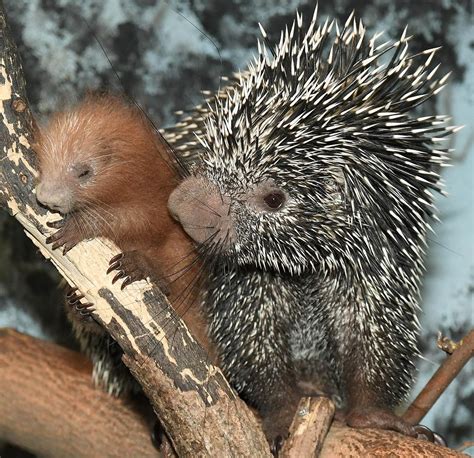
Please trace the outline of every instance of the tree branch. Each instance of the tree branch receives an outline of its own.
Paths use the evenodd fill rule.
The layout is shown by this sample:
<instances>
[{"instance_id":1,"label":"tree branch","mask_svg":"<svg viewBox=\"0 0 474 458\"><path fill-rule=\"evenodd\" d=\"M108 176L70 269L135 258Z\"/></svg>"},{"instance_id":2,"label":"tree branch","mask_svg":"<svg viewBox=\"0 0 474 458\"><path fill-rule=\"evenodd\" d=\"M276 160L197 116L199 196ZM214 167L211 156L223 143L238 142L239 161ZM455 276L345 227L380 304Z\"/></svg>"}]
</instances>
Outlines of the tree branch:
<instances>
[{"instance_id":1,"label":"tree branch","mask_svg":"<svg viewBox=\"0 0 474 458\"><path fill-rule=\"evenodd\" d=\"M406 421L412 424L416 424L420 422L449 385L474 355L474 330L471 330L456 347L452 349L452 354L448 355L420 393L407 409L403 416Z\"/></svg>"},{"instance_id":2,"label":"tree branch","mask_svg":"<svg viewBox=\"0 0 474 458\"><path fill-rule=\"evenodd\" d=\"M1 329L0 337L0 437L31 452L45 456L64 456L87 457L94 456L123 457L125 449L128 456L151 457L160 456L150 441L150 425L136 404L112 397L94 387L91 382L91 364L84 356L56 345L6 329Z\"/></svg>"},{"instance_id":3,"label":"tree branch","mask_svg":"<svg viewBox=\"0 0 474 458\"><path fill-rule=\"evenodd\" d=\"M335 407L331 400L323 397L317 397L315 398L302 398L298 406L296 414L291 425L289 438L285 441L281 455L282 458L298 458L304 456L319 456L321 450L335 413Z\"/></svg>"}]
</instances>

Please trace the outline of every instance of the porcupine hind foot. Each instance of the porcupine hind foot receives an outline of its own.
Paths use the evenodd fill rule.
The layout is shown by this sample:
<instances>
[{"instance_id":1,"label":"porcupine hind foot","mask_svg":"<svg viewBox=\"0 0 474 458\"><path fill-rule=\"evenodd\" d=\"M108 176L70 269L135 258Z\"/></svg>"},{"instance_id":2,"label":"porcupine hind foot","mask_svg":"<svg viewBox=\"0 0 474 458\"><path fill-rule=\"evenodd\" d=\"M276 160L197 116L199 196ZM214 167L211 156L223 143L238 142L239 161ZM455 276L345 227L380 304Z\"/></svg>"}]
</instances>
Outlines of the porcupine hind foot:
<instances>
[{"instance_id":1,"label":"porcupine hind foot","mask_svg":"<svg viewBox=\"0 0 474 458\"><path fill-rule=\"evenodd\" d=\"M93 303L80 301L86 297L75 287L68 287L66 291L65 304L67 314L73 323L75 323L91 332L100 333L104 332L102 327L96 322L91 313L93 311L94 307Z\"/></svg>"},{"instance_id":2,"label":"porcupine hind foot","mask_svg":"<svg viewBox=\"0 0 474 458\"><path fill-rule=\"evenodd\" d=\"M348 425L354 428L368 428L393 430L409 436L416 437L417 433L415 427L411 425L395 414L388 409L373 407L356 407L349 412L346 417L346 421Z\"/></svg>"},{"instance_id":3,"label":"porcupine hind foot","mask_svg":"<svg viewBox=\"0 0 474 458\"><path fill-rule=\"evenodd\" d=\"M370 407L368 408L354 408L346 417L346 421L349 426L355 428L369 428L393 430L409 436L430 441L439 445L446 446L446 441L442 436L423 425L417 425L413 426L389 410L387 409Z\"/></svg>"},{"instance_id":4,"label":"porcupine hind foot","mask_svg":"<svg viewBox=\"0 0 474 458\"><path fill-rule=\"evenodd\" d=\"M115 271L117 272L112 280L112 284L123 278L121 289L123 289L127 286L136 281L143 280L149 278L157 284L164 294L169 295L168 285L161 279L151 274L154 270L145 257L138 251L133 250L120 253L112 258L109 263L107 274Z\"/></svg>"}]
</instances>

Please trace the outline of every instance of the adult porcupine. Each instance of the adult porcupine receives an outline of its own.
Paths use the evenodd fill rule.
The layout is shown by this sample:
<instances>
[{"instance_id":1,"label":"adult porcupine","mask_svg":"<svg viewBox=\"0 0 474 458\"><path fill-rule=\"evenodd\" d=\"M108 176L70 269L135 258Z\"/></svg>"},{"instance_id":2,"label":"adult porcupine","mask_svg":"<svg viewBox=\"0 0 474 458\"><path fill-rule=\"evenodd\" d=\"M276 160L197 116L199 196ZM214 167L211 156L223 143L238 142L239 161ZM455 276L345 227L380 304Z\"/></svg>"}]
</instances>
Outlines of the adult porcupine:
<instances>
[{"instance_id":1,"label":"adult porcupine","mask_svg":"<svg viewBox=\"0 0 474 458\"><path fill-rule=\"evenodd\" d=\"M432 190L440 190L439 169L447 154L435 144L453 130L442 116L415 117L410 111L441 90L447 77L434 79L437 68L429 68L435 49L409 56L406 32L394 43L377 44L377 35L366 41L364 26L350 16L341 31L333 22L316 27L316 11L306 31L300 14L290 28L285 30L274 49L259 43L259 54L243 75L183 122L169 140L192 152L200 149L200 163L170 197L169 208L208 259L209 281L204 301L210 321L210 334L217 344L223 369L242 397L261 410L268 436L285 431L290 415L282 415L282 409L291 413L300 394L321 392L341 398L349 425L390 428L413 435L414 430L391 412L409 389L417 348L418 322L416 317L428 219L433 218Z\"/></svg>"}]
</instances>

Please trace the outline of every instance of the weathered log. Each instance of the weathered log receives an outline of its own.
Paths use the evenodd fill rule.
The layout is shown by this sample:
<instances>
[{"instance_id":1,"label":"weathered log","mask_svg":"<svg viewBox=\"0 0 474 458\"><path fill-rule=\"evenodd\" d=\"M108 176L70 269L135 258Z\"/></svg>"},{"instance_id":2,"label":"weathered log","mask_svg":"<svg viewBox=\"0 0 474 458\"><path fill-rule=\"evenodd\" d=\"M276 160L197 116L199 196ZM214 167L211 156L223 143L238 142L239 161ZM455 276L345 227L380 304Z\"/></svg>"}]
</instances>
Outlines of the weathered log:
<instances>
[{"instance_id":1,"label":"weathered log","mask_svg":"<svg viewBox=\"0 0 474 458\"><path fill-rule=\"evenodd\" d=\"M35 176L34 157L30 147L31 133L34 123L28 106L21 66L16 48L9 33L3 5L0 4L0 132L1 140L0 163L0 202L24 227L28 236L46 258L50 259L68 283L79 288L88 301L95 304L94 316L121 346L126 355L125 361L141 384L178 453L182 455L205 456L214 455L269 456L268 445L255 417L230 387L219 369L210 363L204 350L198 345L159 289L145 281L135 283L122 291L119 285L112 285L106 272L110 258L118 252L111 243L98 239L81 243L65 256L46 245L45 239L49 231L45 224L52 216L37 205L34 193Z\"/></svg>"}]
</instances>

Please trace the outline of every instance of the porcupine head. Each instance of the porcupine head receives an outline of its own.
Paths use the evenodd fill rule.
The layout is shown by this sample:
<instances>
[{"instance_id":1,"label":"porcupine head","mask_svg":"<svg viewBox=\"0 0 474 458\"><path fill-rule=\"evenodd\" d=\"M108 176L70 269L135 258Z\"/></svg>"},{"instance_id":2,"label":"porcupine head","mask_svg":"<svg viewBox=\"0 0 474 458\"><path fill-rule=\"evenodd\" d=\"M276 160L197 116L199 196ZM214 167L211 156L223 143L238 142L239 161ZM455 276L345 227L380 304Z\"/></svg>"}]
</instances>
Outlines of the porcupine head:
<instances>
[{"instance_id":1,"label":"porcupine head","mask_svg":"<svg viewBox=\"0 0 474 458\"><path fill-rule=\"evenodd\" d=\"M426 230L426 218L432 214L431 189L439 189L438 168L443 162L447 151L435 147L450 130L442 116L414 117L411 110L441 90L447 78L434 79L438 67L430 67L435 48L414 56L409 55L406 32L395 42L379 43L376 36L366 40L364 26L350 16L342 28L327 21L317 28L316 13L306 29L301 15L282 33L278 44L270 48L263 28L264 44L259 42L259 52L253 63L230 86L209 102L209 109L203 120L205 127L197 139L201 145L201 162L170 196L168 208L192 238L226 261L292 275L318 271L342 273L364 271L385 279L405 273L393 259L397 257L413 267L406 280L417 285L418 262Z\"/></svg>"},{"instance_id":2,"label":"porcupine head","mask_svg":"<svg viewBox=\"0 0 474 458\"><path fill-rule=\"evenodd\" d=\"M36 190L38 199L43 205L64 215L80 210L95 216L95 208L107 208L107 217L112 209L125 207L129 201L147 201L147 180L156 181L155 170L162 163L150 165L150 151L157 149L153 135L145 135L148 131L147 122L138 110L131 109L120 97L109 94L100 94L90 93L80 104L53 117L45 128L40 130L35 149L38 155L40 173L39 182ZM130 183L144 183L142 191L130 187ZM167 168L162 166L163 174L167 174ZM137 176L142 177L142 181L137 181Z\"/></svg>"}]
</instances>

